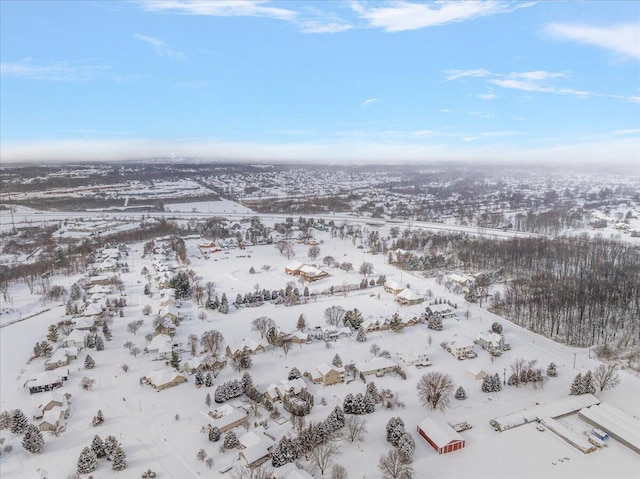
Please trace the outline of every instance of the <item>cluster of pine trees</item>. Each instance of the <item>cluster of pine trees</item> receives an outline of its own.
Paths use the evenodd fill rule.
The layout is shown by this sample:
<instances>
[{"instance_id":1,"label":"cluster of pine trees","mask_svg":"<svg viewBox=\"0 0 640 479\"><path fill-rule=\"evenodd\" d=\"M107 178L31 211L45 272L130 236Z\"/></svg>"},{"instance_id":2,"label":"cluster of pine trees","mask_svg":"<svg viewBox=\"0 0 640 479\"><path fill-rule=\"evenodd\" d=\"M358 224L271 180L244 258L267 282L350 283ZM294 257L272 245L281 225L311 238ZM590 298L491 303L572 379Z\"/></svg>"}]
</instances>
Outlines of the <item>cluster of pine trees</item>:
<instances>
[{"instance_id":1,"label":"cluster of pine trees","mask_svg":"<svg viewBox=\"0 0 640 479\"><path fill-rule=\"evenodd\" d=\"M121 445L113 435L110 435L103 441L99 435L95 435L90 446L83 448L78 459L77 467L77 471L82 474L92 472L96 470L98 466L98 459L105 458L110 461L112 470L117 471L123 470L127 467L126 454Z\"/></svg>"}]
</instances>

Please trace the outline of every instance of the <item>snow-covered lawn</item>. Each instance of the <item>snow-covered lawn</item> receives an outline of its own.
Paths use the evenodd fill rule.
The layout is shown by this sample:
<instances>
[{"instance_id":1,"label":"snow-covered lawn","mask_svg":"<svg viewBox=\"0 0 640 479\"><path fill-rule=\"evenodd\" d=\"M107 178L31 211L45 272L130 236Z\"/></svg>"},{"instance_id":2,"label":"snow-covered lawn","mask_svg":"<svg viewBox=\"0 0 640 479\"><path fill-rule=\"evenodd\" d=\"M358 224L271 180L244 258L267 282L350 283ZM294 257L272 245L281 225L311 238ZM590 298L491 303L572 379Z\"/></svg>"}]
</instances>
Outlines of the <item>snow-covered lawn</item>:
<instances>
[{"instance_id":1,"label":"snow-covered lawn","mask_svg":"<svg viewBox=\"0 0 640 479\"><path fill-rule=\"evenodd\" d=\"M598 365L585 349L569 348L528 332L471 304L466 318L467 303L421 275L403 272L387 264L385 256L365 253L349 240L331 239L328 233L315 233L322 250L317 262L325 255L353 263L356 271L363 260L374 264L374 280L381 274L421 292L459 304L457 319L445 319L443 331L432 331L422 324L398 332L380 331L369 333L364 344L348 337L332 343L328 349L323 342L292 346L286 357L280 348L255 355L250 373L259 390L285 378L292 366L306 372L339 354L344 364L373 358L370 348L374 342L396 359L396 353L426 347L431 336L430 357L432 367L419 368L403 366L408 379L393 375L369 378L380 388L387 388L397 394L406 407L389 411L378 405L375 413L364 416L368 431L363 442L350 443L343 439L338 463L345 465L352 479L380 477L377 459L392 448L385 440L385 425L391 417L400 416L416 442L414 462L415 477L504 477L562 479L569 478L636 478L640 467L640 457L611 438L607 447L585 456L549 431L539 432L533 423L498 434L488 422L498 416L567 397L574 376ZM149 467L161 477L182 478L205 476L218 477L223 465L238 465L238 451L219 452L221 442L211 443L201 430L209 421L205 399L215 388L196 388L192 375L185 384L159 392L139 382L140 377L166 364L148 353L133 357L122 344L131 340L143 350L155 314L159 311L162 292L154 288L152 298L142 294L146 280L139 273L144 266L151 267L151 258L141 258L142 244L137 244L129 254L130 273L120 275L127 291L125 317L114 317L112 340L105 343L105 351L89 350L97 366L91 370L83 369L85 350L69 366L70 378L59 391L71 393L71 412L66 429L58 438L44 432L46 446L40 455L30 455L21 447L19 438L4 430L0 433L14 448L0 459L2 477L31 479L38 466L49 471L49 477L64 478L75 470L79 453L98 433L103 439L111 434L122 442L130 467L116 474L120 479L137 478ZM268 304L255 308L232 309L228 315L207 311L205 320L197 319L200 309L191 301L179 308L188 318L179 325L175 339L184 345L183 361L191 357L186 344L188 335L215 329L222 333L227 344L249 336L259 339L259 333L250 330L252 320L263 315L274 319L281 330L291 331L302 313L311 327L325 325L323 314L328 306L339 305L346 309L358 308L365 318L388 318L397 310L405 320L421 314L426 304L401 307L380 286L341 295L325 296L294 307ZM39 394L29 395L23 383L44 370L43 359L28 361L34 342L44 340L48 326L64 318L63 304L43 304L22 285L12 285L13 311L0 316L1 323L41 313L0 329L0 410L22 409L30 419L41 398ZM215 281L217 295L225 294L230 302L258 287L278 290L291 281L302 290L296 279L283 273L287 261L273 245L214 253L206 260L198 247L202 240L187 240L188 265L205 281ZM558 365L558 378L551 378L544 389L506 387L501 392L485 394L467 372L471 365L502 378L516 358L537 359L543 369L552 361ZM453 401L445 412L431 412L419 403L415 389L419 377L431 370L446 373L467 391L468 400ZM486 332L494 321L500 322L512 349L494 360L477 345L478 358L459 361L439 346L444 341L475 338L479 332ZM461 433L467 443L463 450L440 456L416 433L416 424L429 415L451 423L468 421L473 429ZM322 421L348 393L364 392L365 384L359 379L349 383L325 387L308 384L316 403L307 421ZM625 372L617 389L596 394L600 399L639 417L640 379ZM308 286L311 293L346 284L359 284L362 275L327 267L330 277ZM249 425L268 418L269 432L277 438L291 431L290 423L276 424L263 409L261 417L250 416ZM102 459L93 477L115 477L106 459ZM562 419L579 434L590 428L575 417ZM195 455L202 447L215 462L211 472ZM241 375L228 367L214 381L214 386ZM308 246L297 244L294 259L307 263ZM135 336L127 330L127 322L143 318L145 323ZM78 383L85 376L96 380L92 391L83 391ZM102 426L91 427L91 419L100 408L106 420ZM52 277L52 284L71 285L78 277ZM150 316L144 316L141 309L148 304L153 308ZM241 398L228 403L241 406ZM121 364L130 366L124 373Z\"/></svg>"}]
</instances>

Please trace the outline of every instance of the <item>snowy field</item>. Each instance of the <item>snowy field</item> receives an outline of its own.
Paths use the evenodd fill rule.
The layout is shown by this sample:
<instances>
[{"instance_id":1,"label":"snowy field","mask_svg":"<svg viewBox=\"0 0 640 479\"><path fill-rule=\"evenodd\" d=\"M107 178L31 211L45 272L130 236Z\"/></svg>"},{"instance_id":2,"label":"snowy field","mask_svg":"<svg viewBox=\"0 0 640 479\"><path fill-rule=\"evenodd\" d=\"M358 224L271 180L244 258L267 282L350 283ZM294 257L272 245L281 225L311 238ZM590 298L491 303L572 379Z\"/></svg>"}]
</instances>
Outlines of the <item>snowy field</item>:
<instances>
[{"instance_id":1,"label":"snowy field","mask_svg":"<svg viewBox=\"0 0 640 479\"><path fill-rule=\"evenodd\" d=\"M328 233L315 232L322 256L331 255L341 262L352 262L356 270L349 273L329 267L330 277L308 286L312 294L334 286L359 283L362 277L356 271L363 260L373 264L374 280L380 274L414 289L459 304L458 319L446 319L444 331L432 331L422 324L406 328L402 332L380 331L368 334L366 343L343 337L327 348L322 341L292 346L286 358L280 349L255 355L250 373L259 390L286 377L292 366L306 372L339 354L345 364L371 358L370 347L375 343L395 357L396 353L426 347L431 337L430 368L405 367L407 379L392 375L373 379L378 388L387 388L398 394L405 407L388 411L377 404L375 413L364 416L368 431L363 442L341 441L337 463L345 465L352 479L381 477L376 465L379 457L392 448L385 440L385 425L391 417L400 416L416 442L413 465L416 478L500 477L561 479L572 478L637 478L640 472L640 456L611 438L607 446L586 456L547 430L541 433L531 424L500 433L494 431L488 420L505 414L566 398L574 376L600 364L584 349L569 348L526 331L444 290L432 279L401 271L385 263L385 256L365 253L350 240L331 239ZM71 394L71 412L66 429L58 438L46 432L44 453L32 456L21 447L19 439L4 429L0 434L14 449L0 458L1 478L32 479L39 467L47 470L51 478L65 478L75 470L80 450L91 443L94 434L116 436L124 446L129 466L116 474L103 458L93 477L138 478L149 466L158 472L158 478L227 477L218 471L227 465L240 465L237 451L220 452L218 443L211 443L201 430L209 421L205 399L216 387L196 389L191 375L187 383L159 392L139 384L139 378L164 365L151 354L130 355L122 344L131 340L143 350L147 343L143 336L152 331L151 319L160 308L162 292L154 288L152 299L142 293L145 281L140 272L143 267L151 268L152 258L142 258L142 244L136 244L127 257L131 272L120 275L126 288L127 305L122 318L116 317L111 327L113 339L105 343L105 351L89 350L97 366L91 370L83 369L85 351L69 365L70 377L60 392ZM188 336L216 328L229 344L248 336L258 339L260 334L250 329L252 320L263 315L274 319L282 331L293 330L301 313L311 326L324 326L323 310L333 305L359 309L365 318L387 318L397 311L406 319L422 314L426 304L402 307L380 286L337 296L325 296L305 304L288 307L269 304L254 308L231 309L228 315L207 311L205 320L197 319L200 311L193 302L184 303L180 309L187 318L178 326L175 340L184 344L183 361L191 357L186 344ZM43 358L28 362L34 342L44 340L48 326L64 319L64 304L42 304L38 296L31 296L24 284L10 286L13 303L0 317L0 410L22 409L30 419L41 398L23 388L25 381L44 370ZM225 293L231 304L238 293L252 292L255 286L272 289L284 287L292 278L283 272L287 262L273 245L214 253L205 259L197 245L203 240L186 240L189 265L203 281L214 281L217 295ZM516 358L537 359L544 369L552 361L558 365L558 378L551 378L544 389L506 387L499 393L485 394L467 372L471 365L502 377ZM456 387L462 385L469 396L465 401L454 400L445 412L431 412L418 403L416 381L429 370L450 374ZM459 361L440 347L440 342L475 337L480 332L486 332L494 321L500 322L512 349L494 360L476 345L477 358ZM452 423L468 421L473 429L461 433L467 443L463 450L440 456L416 433L416 424L430 416ZM364 392L365 384L361 380L325 387L308 383L316 403L308 420L323 420L348 393ZM640 416L640 378L623 371L619 387L596 395L600 398L636 417ZM291 431L290 423L276 424L262 408L260 417L249 417L250 427L267 418L270 433L277 438ZM214 382L214 386L242 375L226 367ZM564 419L579 435L591 429L575 417ZM211 470L195 456L201 447L215 460ZM308 262L306 245L296 244L294 260ZM145 323L135 336L127 330L126 323L143 318ZM92 428L91 420L99 408L104 412L105 425ZM68 287L80 277L53 277L52 283ZM78 383L85 376L96 380L92 391L83 391ZM210 207L209 205L166 205L173 211ZM147 304L152 307L152 316L144 316L141 309ZM228 402L239 407L243 402L239 398ZM218 213L237 208L231 203ZM127 363L128 373L120 367Z\"/></svg>"}]
</instances>

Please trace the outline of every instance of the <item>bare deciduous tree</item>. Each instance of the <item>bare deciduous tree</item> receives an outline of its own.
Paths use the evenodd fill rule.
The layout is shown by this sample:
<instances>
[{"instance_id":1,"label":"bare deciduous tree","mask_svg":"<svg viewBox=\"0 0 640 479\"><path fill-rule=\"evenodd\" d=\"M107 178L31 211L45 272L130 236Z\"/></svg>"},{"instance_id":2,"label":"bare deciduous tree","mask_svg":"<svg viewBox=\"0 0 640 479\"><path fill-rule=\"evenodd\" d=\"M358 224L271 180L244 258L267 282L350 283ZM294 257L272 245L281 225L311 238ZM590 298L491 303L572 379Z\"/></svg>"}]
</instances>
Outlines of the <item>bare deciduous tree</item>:
<instances>
[{"instance_id":1,"label":"bare deciduous tree","mask_svg":"<svg viewBox=\"0 0 640 479\"><path fill-rule=\"evenodd\" d=\"M331 470L331 474L330 478L333 479L348 479L348 475L347 471L345 467L339 464L334 464L334 465Z\"/></svg>"},{"instance_id":2,"label":"bare deciduous tree","mask_svg":"<svg viewBox=\"0 0 640 479\"><path fill-rule=\"evenodd\" d=\"M189 345L191 354L193 356L195 356L197 352L197 348L199 341L198 337L194 334L190 334L187 341Z\"/></svg>"},{"instance_id":3,"label":"bare deciduous tree","mask_svg":"<svg viewBox=\"0 0 640 479\"><path fill-rule=\"evenodd\" d=\"M335 305L325 309L324 316L327 324L334 326L338 326L342 322L346 312L345 309L340 306Z\"/></svg>"},{"instance_id":4,"label":"bare deciduous tree","mask_svg":"<svg viewBox=\"0 0 640 479\"><path fill-rule=\"evenodd\" d=\"M138 320L134 321L131 321L131 322L127 324L127 329L135 335L140 328L144 323L144 321L142 320Z\"/></svg>"},{"instance_id":5,"label":"bare deciduous tree","mask_svg":"<svg viewBox=\"0 0 640 479\"><path fill-rule=\"evenodd\" d=\"M219 331L215 330L210 330L203 333L200 339L200 343L206 351L208 351L216 357L219 353L221 348L224 341L224 337Z\"/></svg>"},{"instance_id":6,"label":"bare deciduous tree","mask_svg":"<svg viewBox=\"0 0 640 479\"><path fill-rule=\"evenodd\" d=\"M600 391L613 388L620 383L620 379L618 373L618 366L614 363L609 363L605 365L604 364L600 365L595 369L593 373L593 377L595 381L596 387L598 387Z\"/></svg>"},{"instance_id":7,"label":"bare deciduous tree","mask_svg":"<svg viewBox=\"0 0 640 479\"><path fill-rule=\"evenodd\" d=\"M357 415L346 415L345 420L345 431L346 437L352 442L364 440L364 436L367 431L366 422L361 416Z\"/></svg>"},{"instance_id":8,"label":"bare deciduous tree","mask_svg":"<svg viewBox=\"0 0 640 479\"><path fill-rule=\"evenodd\" d=\"M384 479L410 479L414 472L411 464L402 462L399 454L397 450L393 449L388 454L381 456L378 463L378 467Z\"/></svg>"},{"instance_id":9,"label":"bare deciduous tree","mask_svg":"<svg viewBox=\"0 0 640 479\"><path fill-rule=\"evenodd\" d=\"M267 332L271 327L275 327L276 325L275 321L265 316L257 318L252 321L252 329L259 332L262 338L264 338Z\"/></svg>"},{"instance_id":10,"label":"bare deciduous tree","mask_svg":"<svg viewBox=\"0 0 640 479\"><path fill-rule=\"evenodd\" d=\"M313 464L314 468L318 470L322 476L332 466L337 455L341 452L334 441L328 441L318 445L310 451L310 456L309 460Z\"/></svg>"},{"instance_id":11,"label":"bare deciduous tree","mask_svg":"<svg viewBox=\"0 0 640 479\"><path fill-rule=\"evenodd\" d=\"M454 388L452 380L450 376L446 374L438 372L431 372L422 376L418 382L417 387L419 398L423 405L428 406L432 409L439 409L444 410L448 405L452 397Z\"/></svg>"}]
</instances>

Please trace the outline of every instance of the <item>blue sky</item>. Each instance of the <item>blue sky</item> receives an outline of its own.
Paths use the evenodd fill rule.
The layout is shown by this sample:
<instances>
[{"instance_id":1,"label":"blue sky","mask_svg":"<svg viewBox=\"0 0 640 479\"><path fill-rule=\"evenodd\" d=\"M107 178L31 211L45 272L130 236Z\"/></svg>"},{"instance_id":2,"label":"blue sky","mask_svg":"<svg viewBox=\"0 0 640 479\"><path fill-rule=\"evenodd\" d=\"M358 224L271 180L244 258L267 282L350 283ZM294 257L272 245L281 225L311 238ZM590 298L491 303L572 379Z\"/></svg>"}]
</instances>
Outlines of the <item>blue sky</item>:
<instances>
[{"instance_id":1,"label":"blue sky","mask_svg":"<svg viewBox=\"0 0 640 479\"><path fill-rule=\"evenodd\" d=\"M142 157L195 157L217 159L325 161L329 162L484 161L575 163L596 161L640 166L640 1L503 2L329 1L189 1L25 1L1 0L0 144L2 160L127 159Z\"/></svg>"}]
</instances>

